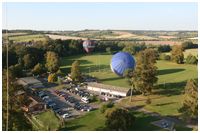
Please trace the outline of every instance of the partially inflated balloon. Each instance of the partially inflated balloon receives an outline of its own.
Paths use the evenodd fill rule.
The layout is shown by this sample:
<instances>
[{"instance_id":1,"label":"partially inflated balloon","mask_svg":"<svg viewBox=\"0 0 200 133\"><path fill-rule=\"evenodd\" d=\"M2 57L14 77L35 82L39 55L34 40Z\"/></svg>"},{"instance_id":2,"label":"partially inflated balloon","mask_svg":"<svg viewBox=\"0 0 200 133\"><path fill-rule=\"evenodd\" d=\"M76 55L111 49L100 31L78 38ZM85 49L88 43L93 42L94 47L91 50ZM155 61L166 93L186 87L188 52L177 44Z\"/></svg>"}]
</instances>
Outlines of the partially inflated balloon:
<instances>
[{"instance_id":1,"label":"partially inflated balloon","mask_svg":"<svg viewBox=\"0 0 200 133\"><path fill-rule=\"evenodd\" d=\"M113 56L111 60L110 67L111 65L111 70L119 76L123 76L124 72L128 69L134 69L135 65L135 61L132 55L126 52L119 52L114 55Z\"/></svg>"},{"instance_id":2,"label":"partially inflated balloon","mask_svg":"<svg viewBox=\"0 0 200 133\"><path fill-rule=\"evenodd\" d=\"M83 43L83 46L84 50L88 53L92 52L95 47L95 42L92 40L87 39L87 41L86 39Z\"/></svg>"}]
</instances>

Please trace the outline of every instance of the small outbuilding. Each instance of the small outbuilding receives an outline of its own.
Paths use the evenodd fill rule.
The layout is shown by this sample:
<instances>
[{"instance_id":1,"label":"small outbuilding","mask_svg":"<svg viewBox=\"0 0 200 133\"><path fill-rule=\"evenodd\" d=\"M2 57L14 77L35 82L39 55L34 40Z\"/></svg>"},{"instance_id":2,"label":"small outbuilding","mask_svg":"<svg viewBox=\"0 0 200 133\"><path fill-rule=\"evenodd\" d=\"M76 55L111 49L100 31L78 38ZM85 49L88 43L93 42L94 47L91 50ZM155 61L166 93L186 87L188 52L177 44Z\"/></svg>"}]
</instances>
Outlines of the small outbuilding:
<instances>
[{"instance_id":1,"label":"small outbuilding","mask_svg":"<svg viewBox=\"0 0 200 133\"><path fill-rule=\"evenodd\" d=\"M37 113L41 112L46 109L46 104L43 103L43 102L36 98L29 96L27 100L22 108L25 112L34 113L34 114Z\"/></svg>"}]
</instances>

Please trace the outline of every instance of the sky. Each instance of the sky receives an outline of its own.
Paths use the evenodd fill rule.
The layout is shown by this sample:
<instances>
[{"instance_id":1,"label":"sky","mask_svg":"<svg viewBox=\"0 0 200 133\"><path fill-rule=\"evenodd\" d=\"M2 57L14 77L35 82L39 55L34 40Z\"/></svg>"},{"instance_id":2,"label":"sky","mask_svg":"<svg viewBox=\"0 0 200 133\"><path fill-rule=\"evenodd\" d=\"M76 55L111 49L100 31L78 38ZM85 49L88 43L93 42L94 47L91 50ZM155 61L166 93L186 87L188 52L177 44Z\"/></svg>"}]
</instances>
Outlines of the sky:
<instances>
[{"instance_id":1,"label":"sky","mask_svg":"<svg viewBox=\"0 0 200 133\"><path fill-rule=\"evenodd\" d=\"M198 30L198 3L152 3L88 3L40 3L14 3L8 2L10 3L2 3L3 13L3 29L20 29L43 30L73 30L96 29L105 30L109 29L122 30Z\"/></svg>"}]
</instances>

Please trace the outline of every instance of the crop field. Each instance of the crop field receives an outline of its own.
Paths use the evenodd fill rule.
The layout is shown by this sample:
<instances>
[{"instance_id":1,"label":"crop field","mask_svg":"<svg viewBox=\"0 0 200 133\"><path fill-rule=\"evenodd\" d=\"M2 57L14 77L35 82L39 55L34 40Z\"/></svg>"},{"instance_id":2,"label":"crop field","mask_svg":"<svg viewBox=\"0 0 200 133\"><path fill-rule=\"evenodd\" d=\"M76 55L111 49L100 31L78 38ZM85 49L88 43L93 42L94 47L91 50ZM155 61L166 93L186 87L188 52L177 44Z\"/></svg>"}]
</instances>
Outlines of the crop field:
<instances>
[{"instance_id":1,"label":"crop field","mask_svg":"<svg viewBox=\"0 0 200 133\"><path fill-rule=\"evenodd\" d=\"M182 99L182 93L187 80L190 79L197 79L198 75L197 70L197 66L195 65L181 64L177 64L172 62L166 61L157 61L156 67L157 65L158 69L158 78L157 89L154 90L154 92L151 97L152 99L152 104L144 106L144 108L148 110L157 112L163 115L179 115L178 110L182 103L183 102L179 99ZM127 81L123 78L116 75L110 70L110 61L112 56L107 54L93 54L91 55L84 55L74 56L63 58L62 59L61 69L65 72L70 72L70 68L73 61L75 60L79 60L81 65L81 70L85 73L98 78L102 83L129 88ZM142 96L136 96L132 99L138 102L129 103L127 97L127 100L121 101L121 104L126 105L124 104L141 105L145 105L145 103L146 97Z\"/></svg>"},{"instance_id":2,"label":"crop field","mask_svg":"<svg viewBox=\"0 0 200 133\"><path fill-rule=\"evenodd\" d=\"M32 40L37 41L41 41L45 40L45 36L41 34L35 34L33 35L25 35L15 36L9 37L9 39L14 41L15 42L23 42L34 41Z\"/></svg>"},{"instance_id":3,"label":"crop field","mask_svg":"<svg viewBox=\"0 0 200 133\"><path fill-rule=\"evenodd\" d=\"M170 46L177 45L181 45L182 42L174 41L143 41L141 42L145 42L145 44L149 45L147 44L158 45L172 45Z\"/></svg>"}]
</instances>

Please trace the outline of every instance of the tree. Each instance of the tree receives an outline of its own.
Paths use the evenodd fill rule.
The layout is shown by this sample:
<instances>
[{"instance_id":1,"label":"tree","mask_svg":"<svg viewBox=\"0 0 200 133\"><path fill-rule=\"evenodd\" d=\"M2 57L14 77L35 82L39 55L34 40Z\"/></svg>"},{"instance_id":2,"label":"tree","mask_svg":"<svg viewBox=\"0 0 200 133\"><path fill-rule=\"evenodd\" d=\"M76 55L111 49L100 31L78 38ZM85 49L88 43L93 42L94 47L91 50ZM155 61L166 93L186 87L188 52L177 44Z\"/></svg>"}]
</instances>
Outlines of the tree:
<instances>
[{"instance_id":1,"label":"tree","mask_svg":"<svg viewBox=\"0 0 200 133\"><path fill-rule=\"evenodd\" d=\"M183 104L181 108L179 110L185 118L194 118L198 116L198 90L197 83L196 81L191 79L192 80L188 80L186 85L185 88L184 96L183 100Z\"/></svg>"},{"instance_id":2,"label":"tree","mask_svg":"<svg viewBox=\"0 0 200 133\"><path fill-rule=\"evenodd\" d=\"M47 70L53 73L58 71L60 62L59 63L59 58L57 54L54 52L48 51L46 54L46 62L45 67L46 65Z\"/></svg>"},{"instance_id":3,"label":"tree","mask_svg":"<svg viewBox=\"0 0 200 133\"><path fill-rule=\"evenodd\" d=\"M57 81L57 75L54 73L50 74L49 74L48 78L48 82L52 82L53 83Z\"/></svg>"},{"instance_id":4,"label":"tree","mask_svg":"<svg viewBox=\"0 0 200 133\"><path fill-rule=\"evenodd\" d=\"M73 81L78 81L79 82L81 78L80 66L78 65L80 65L79 61L75 61L72 63L71 72L71 77Z\"/></svg>"},{"instance_id":5,"label":"tree","mask_svg":"<svg viewBox=\"0 0 200 133\"><path fill-rule=\"evenodd\" d=\"M186 63L189 64L197 64L198 61L196 57L191 54L189 54L186 59Z\"/></svg>"},{"instance_id":6,"label":"tree","mask_svg":"<svg viewBox=\"0 0 200 133\"><path fill-rule=\"evenodd\" d=\"M180 46L178 45L176 45L172 47L171 56L172 54L172 60L176 62L178 64L182 64L184 59L183 48L180 44Z\"/></svg>"},{"instance_id":7,"label":"tree","mask_svg":"<svg viewBox=\"0 0 200 133\"><path fill-rule=\"evenodd\" d=\"M132 81L131 83L133 87L134 88L138 91L142 93L143 95L150 94L152 90L154 87L154 85L157 81L157 76L156 78L157 72L157 67L155 66L157 53L152 49L146 49L146 50L139 52L136 59L137 61L135 62L137 62L135 70L133 72L132 77Z\"/></svg>"},{"instance_id":8,"label":"tree","mask_svg":"<svg viewBox=\"0 0 200 133\"><path fill-rule=\"evenodd\" d=\"M18 78L23 76L22 66L19 64L14 65L10 66L8 70L9 70L9 75L14 78Z\"/></svg>"},{"instance_id":9,"label":"tree","mask_svg":"<svg viewBox=\"0 0 200 133\"><path fill-rule=\"evenodd\" d=\"M7 122L7 114L8 116L8 130L10 131L23 131L32 130L32 126L31 125L25 117L21 109L21 103L26 100L18 97L16 97L16 92L24 89L23 87L15 83L15 77L11 77L13 76L9 74L8 76L9 80L7 81L7 79L6 70L3 70L2 81L2 118L2 130L7 130L6 128ZM8 91L9 97L7 102L7 89ZM7 107L7 103L8 101L8 105ZM7 82L8 84L8 86L7 87ZM8 110L8 115L7 113Z\"/></svg>"},{"instance_id":10,"label":"tree","mask_svg":"<svg viewBox=\"0 0 200 133\"><path fill-rule=\"evenodd\" d=\"M39 64L35 65L32 71L33 74L38 75L42 74L44 71L44 66L42 64L38 63Z\"/></svg>"},{"instance_id":11,"label":"tree","mask_svg":"<svg viewBox=\"0 0 200 133\"><path fill-rule=\"evenodd\" d=\"M135 117L127 110L119 108L114 108L107 112L106 116L106 120L105 124L107 129L109 130L116 131L126 131L131 129L132 128L135 121Z\"/></svg>"},{"instance_id":12,"label":"tree","mask_svg":"<svg viewBox=\"0 0 200 133\"><path fill-rule=\"evenodd\" d=\"M187 42L183 42L182 45L183 49L185 50L185 49L198 48L198 45L197 44L193 44L193 42L189 41L185 41Z\"/></svg>"},{"instance_id":13,"label":"tree","mask_svg":"<svg viewBox=\"0 0 200 133\"><path fill-rule=\"evenodd\" d=\"M110 54L111 53L111 49L112 48L108 47L106 48L106 52Z\"/></svg>"},{"instance_id":14,"label":"tree","mask_svg":"<svg viewBox=\"0 0 200 133\"><path fill-rule=\"evenodd\" d=\"M24 67L27 69L31 68L33 64L33 59L31 55L30 54L26 54L25 56L24 54L23 61Z\"/></svg>"}]
</instances>

